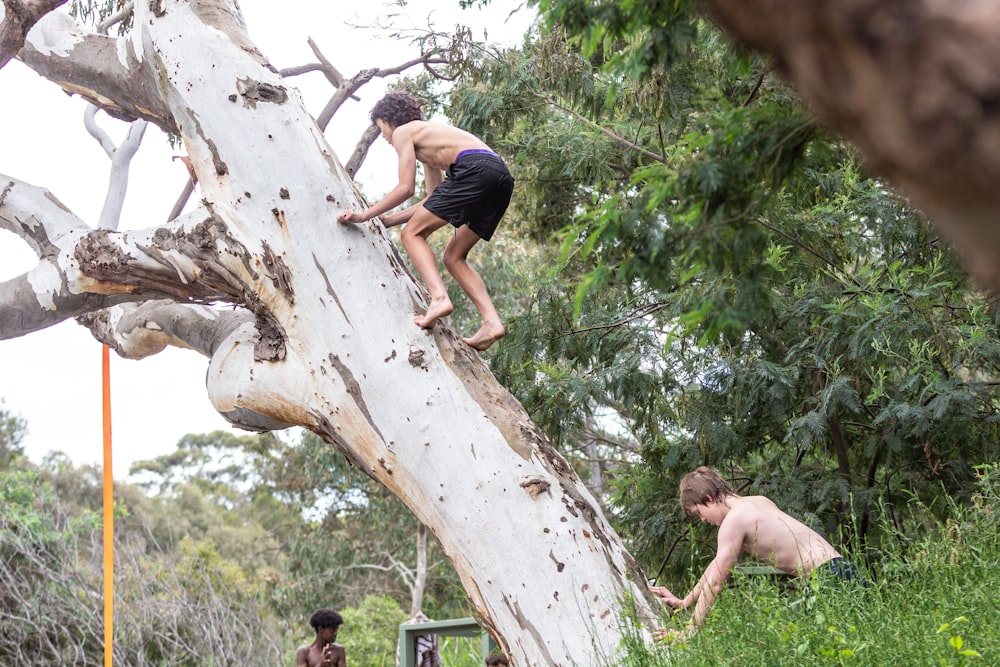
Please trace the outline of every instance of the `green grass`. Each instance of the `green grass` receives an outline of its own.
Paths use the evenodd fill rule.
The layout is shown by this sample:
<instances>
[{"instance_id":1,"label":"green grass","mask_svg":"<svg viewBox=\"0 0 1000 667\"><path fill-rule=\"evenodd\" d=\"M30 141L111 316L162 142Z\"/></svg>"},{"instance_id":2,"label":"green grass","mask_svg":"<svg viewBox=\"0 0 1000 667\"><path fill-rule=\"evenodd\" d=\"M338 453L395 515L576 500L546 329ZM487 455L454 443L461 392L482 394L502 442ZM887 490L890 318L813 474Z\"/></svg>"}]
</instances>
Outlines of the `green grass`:
<instances>
[{"instance_id":1,"label":"green grass","mask_svg":"<svg viewBox=\"0 0 1000 667\"><path fill-rule=\"evenodd\" d=\"M654 667L660 665L766 667L781 665L923 666L1000 665L1000 621L997 614L1000 589L1000 466L982 468L981 493L969 507L951 504L948 520L933 522L934 527L919 537L899 535L884 545L869 569L870 586L806 592L807 585L786 591L772 582L740 578L721 595L704 627L686 644L647 646L633 638L615 664L630 667ZM685 611L669 620L681 628L688 618Z\"/></svg>"},{"instance_id":2,"label":"green grass","mask_svg":"<svg viewBox=\"0 0 1000 667\"><path fill-rule=\"evenodd\" d=\"M480 637L455 637L439 636L439 652L442 657L442 667L483 667L484 660L481 654L482 648L482 641Z\"/></svg>"}]
</instances>

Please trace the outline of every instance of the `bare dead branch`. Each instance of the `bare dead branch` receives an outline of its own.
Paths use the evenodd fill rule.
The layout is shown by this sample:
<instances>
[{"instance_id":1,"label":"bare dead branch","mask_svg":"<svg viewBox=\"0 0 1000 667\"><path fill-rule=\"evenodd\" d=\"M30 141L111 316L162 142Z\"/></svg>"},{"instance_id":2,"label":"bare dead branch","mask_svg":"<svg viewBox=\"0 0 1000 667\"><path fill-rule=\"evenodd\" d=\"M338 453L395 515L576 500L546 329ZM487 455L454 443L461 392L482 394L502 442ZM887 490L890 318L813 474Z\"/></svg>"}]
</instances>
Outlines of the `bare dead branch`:
<instances>
[{"instance_id":1,"label":"bare dead branch","mask_svg":"<svg viewBox=\"0 0 1000 667\"><path fill-rule=\"evenodd\" d=\"M339 87L343 85L344 79L343 75L338 70L322 53L315 41L310 37L307 41L311 49L325 69L335 86Z\"/></svg>"},{"instance_id":2,"label":"bare dead branch","mask_svg":"<svg viewBox=\"0 0 1000 667\"><path fill-rule=\"evenodd\" d=\"M336 88L340 88L344 82L344 77L334 65L323 55L318 46L311 37L307 41L313 52L320 62L286 68L279 71L280 75L284 78L301 75L309 72L318 71L324 74L328 81ZM359 100L357 96L351 95L352 99Z\"/></svg>"},{"instance_id":3,"label":"bare dead branch","mask_svg":"<svg viewBox=\"0 0 1000 667\"><path fill-rule=\"evenodd\" d=\"M189 177L187 182L167 217L167 221L173 221L180 215L194 191L195 185L195 180Z\"/></svg>"},{"instance_id":4,"label":"bare dead branch","mask_svg":"<svg viewBox=\"0 0 1000 667\"><path fill-rule=\"evenodd\" d=\"M176 219L182 212L194 191L195 186L197 183L197 175L189 156L173 156L171 160L176 160L180 159L185 166L189 176L188 180L167 218L168 222Z\"/></svg>"},{"instance_id":5,"label":"bare dead branch","mask_svg":"<svg viewBox=\"0 0 1000 667\"><path fill-rule=\"evenodd\" d=\"M127 20L133 13L134 6L132 1L130 0L117 12L107 18L96 26L98 33L106 35L111 27L116 24Z\"/></svg>"},{"instance_id":6,"label":"bare dead branch","mask_svg":"<svg viewBox=\"0 0 1000 667\"><path fill-rule=\"evenodd\" d=\"M358 142L346 164L345 168L349 175L353 178L361 167L371 147L380 135L379 129L374 125L369 125Z\"/></svg>"},{"instance_id":7,"label":"bare dead branch","mask_svg":"<svg viewBox=\"0 0 1000 667\"><path fill-rule=\"evenodd\" d=\"M348 97L352 97L354 93L373 78L382 78L399 74L415 65L431 63L446 63L445 59L438 57L433 51L395 67L384 69L369 69L363 70L350 79L345 81L332 97L316 119L317 125L324 131L335 113Z\"/></svg>"}]
</instances>

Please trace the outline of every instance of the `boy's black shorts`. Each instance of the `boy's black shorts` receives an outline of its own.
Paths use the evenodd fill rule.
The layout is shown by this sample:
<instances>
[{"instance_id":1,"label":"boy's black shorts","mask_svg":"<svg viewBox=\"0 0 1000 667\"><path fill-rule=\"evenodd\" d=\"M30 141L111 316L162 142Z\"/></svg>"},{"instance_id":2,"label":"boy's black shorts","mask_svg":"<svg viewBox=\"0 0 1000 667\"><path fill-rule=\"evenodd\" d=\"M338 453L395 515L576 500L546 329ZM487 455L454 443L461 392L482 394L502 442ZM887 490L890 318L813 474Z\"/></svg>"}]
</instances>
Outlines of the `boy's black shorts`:
<instances>
[{"instance_id":1,"label":"boy's black shorts","mask_svg":"<svg viewBox=\"0 0 1000 667\"><path fill-rule=\"evenodd\" d=\"M461 151L456 161L448 168L447 176L424 203L424 208L457 228L465 224L483 240L489 241L509 204L514 186L514 180L502 159L491 151L481 150Z\"/></svg>"}]
</instances>

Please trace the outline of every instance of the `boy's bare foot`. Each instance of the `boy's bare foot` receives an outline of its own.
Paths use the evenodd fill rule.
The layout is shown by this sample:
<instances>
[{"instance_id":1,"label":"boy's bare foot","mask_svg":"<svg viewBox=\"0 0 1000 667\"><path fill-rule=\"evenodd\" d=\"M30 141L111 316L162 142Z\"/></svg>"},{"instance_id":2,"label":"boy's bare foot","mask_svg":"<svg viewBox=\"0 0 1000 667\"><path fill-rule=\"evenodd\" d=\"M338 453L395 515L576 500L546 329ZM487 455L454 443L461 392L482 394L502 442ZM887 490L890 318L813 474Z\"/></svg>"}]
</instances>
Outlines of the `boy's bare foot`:
<instances>
[{"instance_id":1,"label":"boy's bare foot","mask_svg":"<svg viewBox=\"0 0 1000 667\"><path fill-rule=\"evenodd\" d=\"M432 328L436 321L440 318L449 315L453 309L453 304L447 297L440 300L432 300L424 315L415 317L414 322L419 326L423 328Z\"/></svg>"},{"instance_id":2,"label":"boy's bare foot","mask_svg":"<svg viewBox=\"0 0 1000 667\"><path fill-rule=\"evenodd\" d=\"M501 323L491 324L484 323L476 333L472 337L466 338L462 338L464 342L480 352L484 351L505 336L505 329Z\"/></svg>"}]
</instances>

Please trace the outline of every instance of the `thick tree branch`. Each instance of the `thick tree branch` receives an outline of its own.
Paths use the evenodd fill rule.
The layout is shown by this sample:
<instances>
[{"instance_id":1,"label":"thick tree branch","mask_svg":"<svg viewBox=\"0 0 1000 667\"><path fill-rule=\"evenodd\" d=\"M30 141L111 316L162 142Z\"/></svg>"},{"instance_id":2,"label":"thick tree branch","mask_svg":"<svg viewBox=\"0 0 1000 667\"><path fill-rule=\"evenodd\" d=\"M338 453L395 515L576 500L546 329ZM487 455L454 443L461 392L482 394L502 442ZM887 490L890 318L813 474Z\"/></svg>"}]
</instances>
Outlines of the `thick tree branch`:
<instances>
[{"instance_id":1,"label":"thick tree branch","mask_svg":"<svg viewBox=\"0 0 1000 667\"><path fill-rule=\"evenodd\" d=\"M26 36L33 26L45 15L66 2L66 0L2 0L2 13L0 13L0 68L4 67L18 52L24 44Z\"/></svg>"},{"instance_id":2,"label":"thick tree branch","mask_svg":"<svg viewBox=\"0 0 1000 667\"><path fill-rule=\"evenodd\" d=\"M98 340L112 348L123 358L140 359L159 353L168 346L191 349L210 357L218 351L225 340L243 325L254 321L253 314L243 309L219 309L202 305L180 304L170 300L149 300L136 303L128 303L76 318L80 323L88 327Z\"/></svg>"},{"instance_id":3,"label":"thick tree branch","mask_svg":"<svg viewBox=\"0 0 1000 667\"><path fill-rule=\"evenodd\" d=\"M210 359L217 369L209 378L209 397L222 416L235 426L252 431L281 430L292 425L286 415L276 416L272 407L281 401L275 401L274 392L283 392L286 384L296 382L295 376L286 376L284 380L274 383L270 392L259 391L260 383L242 385L239 392L248 404L234 405L232 390L212 380L220 375L218 368L233 364L238 375L247 361L239 356L232 358L228 353L232 348L254 349L260 340L255 315L244 309L221 309L189 304L181 304L168 300L151 300L138 303L128 303L78 316L77 321L88 328L97 339L112 348L123 358L140 359L160 352L168 346L195 350Z\"/></svg>"},{"instance_id":4,"label":"thick tree branch","mask_svg":"<svg viewBox=\"0 0 1000 667\"><path fill-rule=\"evenodd\" d=\"M258 271L250 269L249 252L230 236L223 222L209 210L199 209L162 227L121 233L91 229L59 203L47 191L13 179L0 176L0 226L25 239L40 258L40 264L29 273L4 284L0 293L0 339L18 336L101 307L123 302L165 297L188 303L225 302L246 305L261 318L268 318L267 311L247 281L259 279Z\"/></svg>"},{"instance_id":5,"label":"thick tree branch","mask_svg":"<svg viewBox=\"0 0 1000 667\"><path fill-rule=\"evenodd\" d=\"M23 239L39 257L54 255L60 250L54 241L60 237L69 234L81 234L91 230L85 223L71 212L47 190L33 186L0 173L0 228L8 230Z\"/></svg>"},{"instance_id":6,"label":"thick tree branch","mask_svg":"<svg viewBox=\"0 0 1000 667\"><path fill-rule=\"evenodd\" d=\"M136 45L131 39L123 37L116 39L84 30L73 19L63 12L51 12L29 32L23 49L18 54L18 58L41 76L58 84L70 94L77 94L114 117L130 122L140 118L150 121L170 133L177 133L175 121L163 100L149 60L136 56Z\"/></svg>"}]
</instances>

